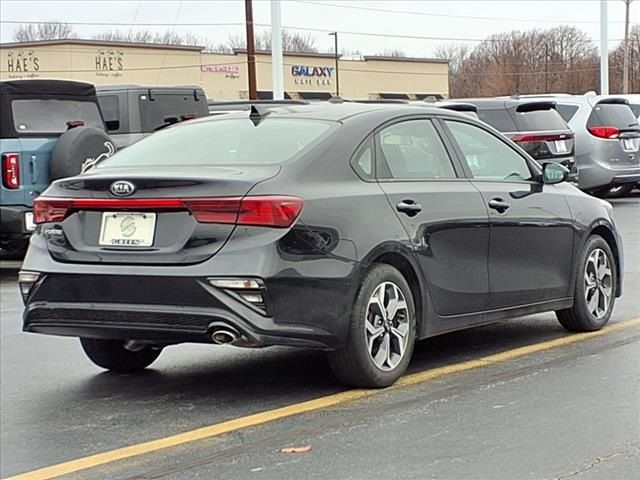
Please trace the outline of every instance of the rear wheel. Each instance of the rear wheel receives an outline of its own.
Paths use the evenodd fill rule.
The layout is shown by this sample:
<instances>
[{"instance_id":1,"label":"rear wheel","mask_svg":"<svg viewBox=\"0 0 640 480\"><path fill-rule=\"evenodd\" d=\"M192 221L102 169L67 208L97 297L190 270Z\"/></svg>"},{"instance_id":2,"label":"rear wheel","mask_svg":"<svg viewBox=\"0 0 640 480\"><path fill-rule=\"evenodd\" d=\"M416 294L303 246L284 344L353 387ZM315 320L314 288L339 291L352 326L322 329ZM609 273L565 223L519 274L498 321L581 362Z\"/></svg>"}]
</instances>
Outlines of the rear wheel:
<instances>
[{"instance_id":1,"label":"rear wheel","mask_svg":"<svg viewBox=\"0 0 640 480\"><path fill-rule=\"evenodd\" d=\"M87 338L80 338L81 344L85 353L94 364L106 369L118 372L132 372L141 370L145 368L155 361L161 353L161 349L156 349L149 346L144 346L138 349L132 350L125 348L125 342L121 340L111 340Z\"/></svg>"},{"instance_id":2,"label":"rear wheel","mask_svg":"<svg viewBox=\"0 0 640 480\"><path fill-rule=\"evenodd\" d=\"M354 387L385 387L394 383L406 370L412 355L416 334L416 326L414 302L410 287L401 273L392 266L384 264L376 264L367 272L357 295L352 309L346 347L328 353L328 357L332 370L341 381Z\"/></svg>"},{"instance_id":3,"label":"rear wheel","mask_svg":"<svg viewBox=\"0 0 640 480\"><path fill-rule=\"evenodd\" d=\"M615 301L616 283L616 267L613 255L609 246L603 238L597 235L593 235L587 241L583 249L577 269L576 280L574 291L574 305L568 309L557 311L556 316L563 327L570 331L580 332L600 330L609 321Z\"/></svg>"}]
</instances>

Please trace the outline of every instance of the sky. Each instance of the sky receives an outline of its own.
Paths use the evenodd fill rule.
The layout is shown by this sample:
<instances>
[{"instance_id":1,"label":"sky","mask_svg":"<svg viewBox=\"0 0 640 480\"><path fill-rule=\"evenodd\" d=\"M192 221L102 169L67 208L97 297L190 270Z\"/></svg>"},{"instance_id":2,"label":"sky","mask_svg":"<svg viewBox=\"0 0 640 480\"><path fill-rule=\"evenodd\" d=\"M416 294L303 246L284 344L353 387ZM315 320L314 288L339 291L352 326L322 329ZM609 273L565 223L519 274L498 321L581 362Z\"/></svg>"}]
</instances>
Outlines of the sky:
<instances>
[{"instance_id":1,"label":"sky","mask_svg":"<svg viewBox=\"0 0 640 480\"><path fill-rule=\"evenodd\" d=\"M316 47L322 52L333 52L333 38L328 35L328 31L339 31L339 51L359 51L363 54L378 54L387 49L399 49L413 57L431 57L439 44L466 43L471 45L491 34L512 30L544 29L563 24L573 25L583 30L598 44L600 36L600 0L510 0L494 1L472 0L355 1L339 0L281 0L282 23L292 31L314 34ZM143 29L158 31L174 30L179 33L191 32L211 44L223 43L232 34L244 34L244 0L38 0L0 0L0 41L9 42L16 27L12 22L61 21L71 23L92 23L92 25L73 25L79 38L90 38L95 32L117 29L124 31ZM609 49L613 49L624 36L624 0L608 0ZM268 29L270 22L270 0L253 0L255 31ZM640 24L640 0L633 0L630 9L630 24Z\"/></svg>"}]
</instances>

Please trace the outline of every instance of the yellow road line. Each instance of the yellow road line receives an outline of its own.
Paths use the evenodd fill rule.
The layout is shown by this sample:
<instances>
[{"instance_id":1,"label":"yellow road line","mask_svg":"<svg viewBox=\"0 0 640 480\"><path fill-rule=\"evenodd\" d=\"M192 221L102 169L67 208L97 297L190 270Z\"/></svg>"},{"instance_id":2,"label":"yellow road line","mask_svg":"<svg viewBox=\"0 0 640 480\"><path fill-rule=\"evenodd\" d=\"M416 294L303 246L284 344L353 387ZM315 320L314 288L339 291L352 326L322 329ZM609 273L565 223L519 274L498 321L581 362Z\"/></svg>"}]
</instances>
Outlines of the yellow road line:
<instances>
[{"instance_id":1,"label":"yellow road line","mask_svg":"<svg viewBox=\"0 0 640 480\"><path fill-rule=\"evenodd\" d=\"M46 480L106 464L213 437L232 432L237 430L260 425L277 420L338 405L389 390L369 390L356 389L347 391L219 423L178 434L69 461L11 477L5 480ZM521 347L477 359L407 375L400 379L393 388L414 385L445 376L495 364L527 355L571 344L623 330L640 326L640 317L614 324L600 331L572 335Z\"/></svg>"}]
</instances>

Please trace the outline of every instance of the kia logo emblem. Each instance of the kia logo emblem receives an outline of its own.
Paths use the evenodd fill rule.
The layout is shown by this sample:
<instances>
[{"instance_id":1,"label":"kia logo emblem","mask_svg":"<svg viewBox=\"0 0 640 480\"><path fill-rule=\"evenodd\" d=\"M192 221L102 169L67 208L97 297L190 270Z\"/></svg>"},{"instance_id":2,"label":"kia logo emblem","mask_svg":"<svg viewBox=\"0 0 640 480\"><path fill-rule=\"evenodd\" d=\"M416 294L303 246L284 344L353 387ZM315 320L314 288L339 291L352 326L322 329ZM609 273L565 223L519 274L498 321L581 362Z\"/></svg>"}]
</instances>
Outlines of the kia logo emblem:
<instances>
[{"instance_id":1,"label":"kia logo emblem","mask_svg":"<svg viewBox=\"0 0 640 480\"><path fill-rule=\"evenodd\" d=\"M134 193L136 188L134 184L128 181L117 181L111 184L110 189L111 193L116 196L128 196Z\"/></svg>"}]
</instances>

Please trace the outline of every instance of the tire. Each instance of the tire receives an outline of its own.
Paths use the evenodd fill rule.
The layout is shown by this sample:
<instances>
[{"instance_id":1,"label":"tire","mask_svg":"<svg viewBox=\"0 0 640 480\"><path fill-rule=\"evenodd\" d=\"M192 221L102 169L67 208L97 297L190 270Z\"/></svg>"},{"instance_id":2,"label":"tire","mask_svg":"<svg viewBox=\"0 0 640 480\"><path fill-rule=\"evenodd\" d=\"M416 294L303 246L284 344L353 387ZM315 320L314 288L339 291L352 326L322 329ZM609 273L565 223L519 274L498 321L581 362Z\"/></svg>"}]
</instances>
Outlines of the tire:
<instances>
[{"instance_id":1,"label":"tire","mask_svg":"<svg viewBox=\"0 0 640 480\"><path fill-rule=\"evenodd\" d=\"M81 173L85 164L89 160L94 160L101 155L106 158L115 152L115 145L108 135L101 129L94 127L76 127L67 131L60 136L55 145L51 154L50 173L51 180L74 176Z\"/></svg>"},{"instance_id":2,"label":"tire","mask_svg":"<svg viewBox=\"0 0 640 480\"><path fill-rule=\"evenodd\" d=\"M80 338L81 344L85 353L94 364L105 369L117 372L133 372L143 370L154 362L161 353L161 349L155 349L147 346L137 351L133 351L129 350L124 347L124 342L120 340L111 340L87 338Z\"/></svg>"},{"instance_id":3,"label":"tire","mask_svg":"<svg viewBox=\"0 0 640 480\"><path fill-rule=\"evenodd\" d=\"M401 273L392 266L384 264L376 264L366 273L357 294L352 308L346 346L342 348L328 353L329 363L335 375L344 383L354 387L377 388L390 386L405 373L412 355L416 336L416 323L414 302L410 287ZM380 298L387 308L393 298L400 299L404 297L406 307L397 309L392 319L387 317L385 308L385 318L378 314L381 310L375 300ZM383 352L392 352L387 356ZM401 347L404 338L404 348Z\"/></svg>"},{"instance_id":4,"label":"tire","mask_svg":"<svg viewBox=\"0 0 640 480\"><path fill-rule=\"evenodd\" d=\"M611 316L615 301L615 294L617 286L617 274L615 261L611 249L605 240L597 234L589 237L581 253L576 272L576 282L574 288L574 302L572 308L556 311L557 319L564 328L573 332L586 332L599 330L607 324ZM606 265L606 268L595 269L596 263L600 266ZM607 291L609 296L605 304L605 301ZM587 281L591 285L588 288ZM594 299L597 294L597 300Z\"/></svg>"}]
</instances>

